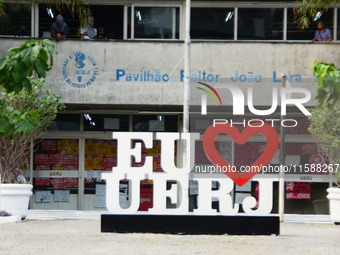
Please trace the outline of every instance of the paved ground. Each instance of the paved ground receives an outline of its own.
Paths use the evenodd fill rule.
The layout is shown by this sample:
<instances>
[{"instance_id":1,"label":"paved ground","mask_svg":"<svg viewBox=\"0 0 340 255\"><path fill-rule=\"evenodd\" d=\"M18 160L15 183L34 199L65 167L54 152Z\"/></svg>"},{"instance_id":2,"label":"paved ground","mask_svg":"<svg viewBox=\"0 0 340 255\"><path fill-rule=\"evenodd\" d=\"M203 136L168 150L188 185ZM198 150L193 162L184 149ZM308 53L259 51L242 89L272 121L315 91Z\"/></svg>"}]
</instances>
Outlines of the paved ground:
<instances>
[{"instance_id":1,"label":"paved ground","mask_svg":"<svg viewBox=\"0 0 340 255\"><path fill-rule=\"evenodd\" d=\"M99 212L61 211L49 211L50 218L44 217L45 211L32 210L27 220L20 223L9 223L0 225L0 255L15 254L60 254L64 255L73 254L158 254L267 254L333 254L338 254L340 249L340 227L330 223L293 223L293 221L307 222L307 221L320 222L327 220L327 216L313 216L305 217L306 221L301 220L304 216L294 215L286 215L286 219L290 217L292 222L281 223L281 234L277 236L240 236L218 235L179 235L157 234L126 234L100 233L100 220L96 218ZM78 219L66 220L75 216L78 213Z\"/></svg>"},{"instance_id":2,"label":"paved ground","mask_svg":"<svg viewBox=\"0 0 340 255\"><path fill-rule=\"evenodd\" d=\"M29 210L27 220L54 219L65 219L70 220L74 219L81 220L96 220L94 219L100 220L100 215L109 213L106 211L89 211L67 210ZM284 219L285 222L304 223L331 223L329 215L318 215L312 214L314 215L298 214L285 214Z\"/></svg>"}]
</instances>

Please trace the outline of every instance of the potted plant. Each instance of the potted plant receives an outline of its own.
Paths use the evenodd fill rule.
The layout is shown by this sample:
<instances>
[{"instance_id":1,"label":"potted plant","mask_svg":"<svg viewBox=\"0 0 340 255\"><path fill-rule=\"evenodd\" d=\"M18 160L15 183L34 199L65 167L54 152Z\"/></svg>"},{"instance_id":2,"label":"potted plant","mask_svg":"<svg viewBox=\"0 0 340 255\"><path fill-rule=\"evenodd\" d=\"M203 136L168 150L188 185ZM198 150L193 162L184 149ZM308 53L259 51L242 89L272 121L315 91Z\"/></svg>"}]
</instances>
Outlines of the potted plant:
<instances>
[{"instance_id":1,"label":"potted plant","mask_svg":"<svg viewBox=\"0 0 340 255\"><path fill-rule=\"evenodd\" d=\"M334 64L312 61L310 68L315 70L315 77L318 81L318 90L316 98L317 105L311 112L309 119L311 123L309 129L312 135L316 138L319 150L328 166L329 173L333 179L334 186L327 189L330 208L330 212L331 220L336 224L340 224L340 177L339 173L340 153L340 104L339 100L340 96L340 70L336 68Z\"/></svg>"},{"instance_id":2,"label":"potted plant","mask_svg":"<svg viewBox=\"0 0 340 255\"><path fill-rule=\"evenodd\" d=\"M0 58L0 86L2 87L0 91L0 154L1 158L0 162L1 172L1 209L13 215L19 214L23 218L27 217L29 196L32 195L32 185L26 183L26 179L20 174L20 170L29 170L28 165L33 162L28 162L29 149L32 142L44 133L46 129L56 116L57 111L64 109L64 104L60 103L60 98L48 91L43 91L44 79L46 76L46 72L52 68L53 60L52 54L54 50L54 46L52 42L48 40L39 41L29 40L18 48L13 48L9 50L10 54L6 57ZM34 71L39 78L33 79Z\"/></svg>"}]
</instances>

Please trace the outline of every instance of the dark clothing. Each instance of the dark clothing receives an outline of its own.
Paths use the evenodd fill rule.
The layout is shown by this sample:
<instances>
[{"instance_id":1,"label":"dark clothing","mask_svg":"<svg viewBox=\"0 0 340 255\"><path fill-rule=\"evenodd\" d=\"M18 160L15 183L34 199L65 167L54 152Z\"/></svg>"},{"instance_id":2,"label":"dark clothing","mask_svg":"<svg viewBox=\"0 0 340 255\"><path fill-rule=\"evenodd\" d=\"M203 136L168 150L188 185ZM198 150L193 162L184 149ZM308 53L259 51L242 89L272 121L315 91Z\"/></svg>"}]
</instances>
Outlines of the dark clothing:
<instances>
[{"instance_id":1,"label":"dark clothing","mask_svg":"<svg viewBox=\"0 0 340 255\"><path fill-rule=\"evenodd\" d=\"M63 24L61 28L58 29L58 27L56 23L56 22L52 24L51 29L51 36L53 39L54 35L55 35L59 33L62 35L68 36L69 30L68 25L65 23Z\"/></svg>"}]
</instances>

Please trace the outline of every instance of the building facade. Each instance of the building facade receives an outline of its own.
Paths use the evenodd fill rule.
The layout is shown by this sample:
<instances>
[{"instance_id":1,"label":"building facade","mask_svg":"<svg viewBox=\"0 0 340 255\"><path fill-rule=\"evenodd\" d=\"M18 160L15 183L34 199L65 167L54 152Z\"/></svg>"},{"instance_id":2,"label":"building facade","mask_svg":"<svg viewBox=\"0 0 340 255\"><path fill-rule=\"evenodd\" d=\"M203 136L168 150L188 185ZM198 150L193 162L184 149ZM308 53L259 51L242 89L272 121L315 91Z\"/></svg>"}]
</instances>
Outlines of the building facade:
<instances>
[{"instance_id":1,"label":"building facade","mask_svg":"<svg viewBox=\"0 0 340 255\"><path fill-rule=\"evenodd\" d=\"M88 40L80 41L76 34L79 24L66 9L63 14L70 28L69 39L55 40L54 68L48 73L45 87L60 96L67 106L65 111L60 112L44 137L31 151L29 168L34 187L34 194L31 201L31 209L60 209L103 210L105 206L105 182L100 175L116 165L117 144L112 138L112 131L139 132L182 132L183 118L185 1L89 1L95 20L95 28L104 27L106 40ZM240 123L253 119L280 118L280 104L268 118L256 116L246 108L243 117L233 114L233 99L229 90L223 90L223 85L233 85L241 89L246 99L250 96L247 88L253 88L253 106L258 109L269 109L273 103L273 88L281 88L281 74L287 74L286 86L308 89L311 93L311 100L304 104L306 108L315 106L316 86L312 85L313 72L307 68L313 59L339 64L338 25L338 9L334 8L325 13L320 13L319 19L323 19L333 35L333 41L329 43L312 43L316 27L301 31L294 22L294 1L192 1L191 16L191 81L190 132L200 132L201 140L196 142L195 166L204 167L212 164L203 153L201 141L205 128L212 124L214 119L230 120ZM18 8L9 4L7 13L0 18L1 34L0 56L4 56L9 48L21 45L29 37L41 37L59 13L51 7L39 4L29 7ZM313 202L325 198L330 179L328 175L309 173L288 173L286 177L286 213L315 213ZM286 128L285 148L286 164L308 165L319 162L315 141L308 131L308 118L296 107L288 106L286 118L295 120L298 126ZM244 146L239 146L226 136L217 136L216 147L229 163L238 167L251 164L259 157L266 143L265 138L257 134ZM221 104L216 106L212 98L208 97L207 116L201 113L201 82L213 86L221 97ZM152 180L145 180L142 184L141 210L145 210L152 205ZM161 144L154 140L154 149L143 149L143 155L154 156L154 171L161 171L160 156ZM234 196L236 202L249 195L256 195L256 183L251 183L243 189L235 187ZM128 182L122 181L121 195L122 206L128 206ZM190 196L190 208L196 208L197 186L191 181ZM181 147L177 144L174 148L174 160L181 165ZM273 212L277 212L277 184L274 184L274 203ZM7 24L25 24L25 28L18 32ZM13 20L14 13L24 12L22 20ZM143 157L141 162L131 161L135 167L143 164ZM292 98L302 97L293 93ZM277 165L277 160L273 159L272 164ZM294 186L300 191L292 192ZM243 123L237 127L243 129ZM218 184L214 183L214 188L218 188ZM12 37L21 34L19 38Z\"/></svg>"}]
</instances>

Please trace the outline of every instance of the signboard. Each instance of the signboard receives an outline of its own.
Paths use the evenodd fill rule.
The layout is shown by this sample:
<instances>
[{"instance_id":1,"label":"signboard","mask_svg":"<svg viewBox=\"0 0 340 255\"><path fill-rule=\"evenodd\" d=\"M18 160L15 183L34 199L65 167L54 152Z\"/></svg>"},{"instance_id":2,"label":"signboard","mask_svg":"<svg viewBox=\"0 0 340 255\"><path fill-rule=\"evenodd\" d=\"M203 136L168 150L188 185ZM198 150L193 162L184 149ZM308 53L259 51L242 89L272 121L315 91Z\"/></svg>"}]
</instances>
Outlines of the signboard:
<instances>
[{"instance_id":1,"label":"signboard","mask_svg":"<svg viewBox=\"0 0 340 255\"><path fill-rule=\"evenodd\" d=\"M52 201L51 197L52 197L51 191L36 191L35 194L36 197L35 202L38 203L48 203Z\"/></svg>"},{"instance_id":2,"label":"signboard","mask_svg":"<svg viewBox=\"0 0 340 255\"><path fill-rule=\"evenodd\" d=\"M95 206L93 207L98 208L106 208L106 197L104 196L95 196Z\"/></svg>"},{"instance_id":3,"label":"signboard","mask_svg":"<svg viewBox=\"0 0 340 255\"><path fill-rule=\"evenodd\" d=\"M57 145L56 140L43 140L41 143L41 150L44 151L56 151L57 149Z\"/></svg>"},{"instance_id":4,"label":"signboard","mask_svg":"<svg viewBox=\"0 0 340 255\"><path fill-rule=\"evenodd\" d=\"M103 173L102 178L106 180L106 207L113 214L137 214L142 202L152 203L152 207L146 206L141 209L153 214L162 215L166 214L177 215L184 215L189 214L189 201L188 197L189 181L189 174L194 165L195 153L195 141L201 136L197 133L181 133L181 139L186 140L187 150L184 166L179 167L174 163L175 141L179 139L180 133L156 133L156 139L163 146L160 153L162 172L154 172L153 160L156 153L157 147L153 140L153 132L113 132L113 138L118 140L117 157L117 165L111 173ZM234 215L238 213L239 205L233 202L231 195L235 183L241 187L251 179L259 182L259 205L257 209L253 209L257 201L247 193L245 199L240 198L244 212L248 215L268 215L272 209L273 183L274 179L268 178L257 178L253 175L245 175L241 178L228 172L229 178L197 178L189 183L193 194L197 189L198 208L194 209L194 215L214 215L218 212L210 206L215 197L219 200L220 208L220 215ZM274 156L278 147L278 139L273 132L267 128L259 131L270 138L269 143L270 151L266 150L266 146L255 144L259 149L263 148L267 154L262 155L262 161L268 163ZM219 155L216 148L215 137L203 137L202 147L209 160L216 165L216 159L212 156ZM129 208L121 207L120 189L120 182L123 178L130 181L129 192ZM153 193L144 191L140 188L140 181L147 179L153 180ZM95 207L103 206L101 197L96 196ZM166 202L168 196L172 204L176 204L176 208L167 208ZM168 190L166 185L168 181L176 181ZM215 186L219 189L213 189L213 180ZM201 157L199 160L206 160ZM146 153L145 157L141 156Z\"/></svg>"},{"instance_id":5,"label":"signboard","mask_svg":"<svg viewBox=\"0 0 340 255\"><path fill-rule=\"evenodd\" d=\"M54 193L54 202L69 202L70 200L70 190L55 190Z\"/></svg>"}]
</instances>

